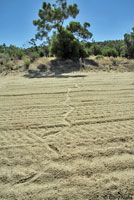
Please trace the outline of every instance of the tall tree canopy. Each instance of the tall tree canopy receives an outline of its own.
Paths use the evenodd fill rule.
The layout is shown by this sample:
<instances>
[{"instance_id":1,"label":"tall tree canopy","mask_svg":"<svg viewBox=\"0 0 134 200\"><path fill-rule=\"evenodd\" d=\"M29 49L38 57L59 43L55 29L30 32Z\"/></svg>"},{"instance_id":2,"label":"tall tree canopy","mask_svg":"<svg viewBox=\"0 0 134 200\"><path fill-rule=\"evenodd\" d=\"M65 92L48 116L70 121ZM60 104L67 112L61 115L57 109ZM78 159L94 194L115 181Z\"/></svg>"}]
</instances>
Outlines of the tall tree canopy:
<instances>
[{"instance_id":1,"label":"tall tree canopy","mask_svg":"<svg viewBox=\"0 0 134 200\"><path fill-rule=\"evenodd\" d=\"M130 34L125 34L124 36L124 40L126 47L126 53L129 58L134 58L134 28L133 26L132 31Z\"/></svg>"},{"instance_id":2,"label":"tall tree canopy","mask_svg":"<svg viewBox=\"0 0 134 200\"><path fill-rule=\"evenodd\" d=\"M36 39L40 39L41 40L44 38L50 42L51 50L52 53L59 57L66 58L77 57L81 57L86 56L86 51L84 54L84 49L82 50L84 47L84 43L88 41L92 37L92 33L88 30L90 26L90 24L86 22L82 25L78 22L72 21L65 27L64 24L65 20L69 18L70 17L74 18L78 15L79 11L77 4L69 5L67 5L67 0L56 0L56 4L52 4L44 2L41 9L39 10L38 14L39 18L38 20L34 20L33 23L37 28L37 33L35 37ZM58 54L56 50L56 49L58 48L59 49ZM52 31L54 31L53 36L52 35Z\"/></svg>"}]
</instances>

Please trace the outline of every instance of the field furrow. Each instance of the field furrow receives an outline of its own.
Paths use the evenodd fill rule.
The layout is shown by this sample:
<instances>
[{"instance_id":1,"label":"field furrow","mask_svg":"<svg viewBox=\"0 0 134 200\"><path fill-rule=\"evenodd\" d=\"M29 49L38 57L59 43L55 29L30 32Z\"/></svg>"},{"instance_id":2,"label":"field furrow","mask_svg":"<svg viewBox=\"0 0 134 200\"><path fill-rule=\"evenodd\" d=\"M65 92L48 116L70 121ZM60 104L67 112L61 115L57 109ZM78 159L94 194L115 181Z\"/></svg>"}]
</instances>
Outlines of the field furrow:
<instances>
[{"instance_id":1,"label":"field furrow","mask_svg":"<svg viewBox=\"0 0 134 200\"><path fill-rule=\"evenodd\" d=\"M80 199L84 200L123 199L131 200L134 199L134 83L134 73L118 73L96 72L85 73L79 72L79 74L72 73L71 76L65 75L66 78L37 78L29 79L21 75L10 75L6 77L0 77L0 199L15 200L15 199L24 200L55 200L71 200Z\"/></svg>"}]
</instances>

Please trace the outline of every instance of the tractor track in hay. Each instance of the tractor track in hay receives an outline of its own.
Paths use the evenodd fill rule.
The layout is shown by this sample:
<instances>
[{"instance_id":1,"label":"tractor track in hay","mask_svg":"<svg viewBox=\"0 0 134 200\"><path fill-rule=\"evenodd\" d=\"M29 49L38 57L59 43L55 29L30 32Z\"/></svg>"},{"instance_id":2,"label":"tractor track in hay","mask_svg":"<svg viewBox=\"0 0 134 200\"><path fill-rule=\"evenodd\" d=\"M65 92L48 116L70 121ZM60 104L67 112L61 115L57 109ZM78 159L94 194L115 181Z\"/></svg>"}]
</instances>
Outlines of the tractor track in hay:
<instances>
[{"instance_id":1,"label":"tractor track in hay","mask_svg":"<svg viewBox=\"0 0 134 200\"><path fill-rule=\"evenodd\" d=\"M134 73L108 73L104 72L94 73L91 72L77 77L73 74L67 78L43 78L29 79L18 75L14 76L0 77L0 175L0 199L7 199L11 200L20 199L20 200L27 199L37 200L52 199L78 199L94 199L125 199L129 200L134 199L134 84Z\"/></svg>"}]
</instances>

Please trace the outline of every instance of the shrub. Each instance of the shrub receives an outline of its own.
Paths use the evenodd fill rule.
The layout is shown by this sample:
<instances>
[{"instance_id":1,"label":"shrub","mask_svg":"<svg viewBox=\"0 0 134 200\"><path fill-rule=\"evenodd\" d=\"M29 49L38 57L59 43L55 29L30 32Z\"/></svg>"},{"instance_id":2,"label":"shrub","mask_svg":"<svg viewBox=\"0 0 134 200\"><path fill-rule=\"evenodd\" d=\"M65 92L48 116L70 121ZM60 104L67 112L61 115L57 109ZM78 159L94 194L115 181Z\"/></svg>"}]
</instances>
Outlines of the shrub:
<instances>
[{"instance_id":1,"label":"shrub","mask_svg":"<svg viewBox=\"0 0 134 200\"><path fill-rule=\"evenodd\" d=\"M87 49L83 43L80 43L79 50L79 57L84 58L85 58L91 55L88 48Z\"/></svg>"},{"instance_id":2,"label":"shrub","mask_svg":"<svg viewBox=\"0 0 134 200\"><path fill-rule=\"evenodd\" d=\"M24 54L25 53L21 50L19 48L16 52L16 59L22 60L21 59L23 58Z\"/></svg>"},{"instance_id":3,"label":"shrub","mask_svg":"<svg viewBox=\"0 0 134 200\"><path fill-rule=\"evenodd\" d=\"M46 58L47 57L49 56L49 47L47 45L44 50Z\"/></svg>"},{"instance_id":4,"label":"shrub","mask_svg":"<svg viewBox=\"0 0 134 200\"><path fill-rule=\"evenodd\" d=\"M42 57L45 55L44 50L40 49L39 52L39 56Z\"/></svg>"},{"instance_id":5,"label":"shrub","mask_svg":"<svg viewBox=\"0 0 134 200\"><path fill-rule=\"evenodd\" d=\"M0 59L0 65L4 65L5 61L6 63L5 59L1 58Z\"/></svg>"},{"instance_id":6,"label":"shrub","mask_svg":"<svg viewBox=\"0 0 134 200\"><path fill-rule=\"evenodd\" d=\"M113 65L117 65L117 60L114 59L112 62L113 62Z\"/></svg>"},{"instance_id":7,"label":"shrub","mask_svg":"<svg viewBox=\"0 0 134 200\"><path fill-rule=\"evenodd\" d=\"M4 53L0 53L0 59L1 59L6 62L8 62L10 60L10 56L8 54Z\"/></svg>"},{"instance_id":8,"label":"shrub","mask_svg":"<svg viewBox=\"0 0 134 200\"><path fill-rule=\"evenodd\" d=\"M6 62L4 63L6 64L4 64L8 71L9 70L13 70L13 63L10 61Z\"/></svg>"},{"instance_id":9,"label":"shrub","mask_svg":"<svg viewBox=\"0 0 134 200\"><path fill-rule=\"evenodd\" d=\"M5 54L4 53L0 53L0 58L5 58Z\"/></svg>"},{"instance_id":10,"label":"shrub","mask_svg":"<svg viewBox=\"0 0 134 200\"><path fill-rule=\"evenodd\" d=\"M95 44L93 45L92 45L90 49L91 53L91 54L96 56L97 55L101 55L102 54L101 47L99 45Z\"/></svg>"},{"instance_id":11,"label":"shrub","mask_svg":"<svg viewBox=\"0 0 134 200\"><path fill-rule=\"evenodd\" d=\"M102 55L98 55L94 58L97 59L103 59L105 57Z\"/></svg>"},{"instance_id":12,"label":"shrub","mask_svg":"<svg viewBox=\"0 0 134 200\"><path fill-rule=\"evenodd\" d=\"M103 55L105 56L112 57L110 56L117 57L118 55L118 53L116 49L114 48L108 48L103 50Z\"/></svg>"},{"instance_id":13,"label":"shrub","mask_svg":"<svg viewBox=\"0 0 134 200\"><path fill-rule=\"evenodd\" d=\"M39 56L40 55L36 52L32 52L29 54L31 62L34 62Z\"/></svg>"},{"instance_id":14,"label":"shrub","mask_svg":"<svg viewBox=\"0 0 134 200\"><path fill-rule=\"evenodd\" d=\"M2 73L3 69L1 65L0 66L0 73Z\"/></svg>"},{"instance_id":15,"label":"shrub","mask_svg":"<svg viewBox=\"0 0 134 200\"><path fill-rule=\"evenodd\" d=\"M111 58L112 64L114 66L118 66L119 65L119 61L118 58Z\"/></svg>"},{"instance_id":16,"label":"shrub","mask_svg":"<svg viewBox=\"0 0 134 200\"><path fill-rule=\"evenodd\" d=\"M30 58L25 56L26 57L23 57L24 64L24 68L27 70L29 68L30 62L31 64Z\"/></svg>"}]
</instances>

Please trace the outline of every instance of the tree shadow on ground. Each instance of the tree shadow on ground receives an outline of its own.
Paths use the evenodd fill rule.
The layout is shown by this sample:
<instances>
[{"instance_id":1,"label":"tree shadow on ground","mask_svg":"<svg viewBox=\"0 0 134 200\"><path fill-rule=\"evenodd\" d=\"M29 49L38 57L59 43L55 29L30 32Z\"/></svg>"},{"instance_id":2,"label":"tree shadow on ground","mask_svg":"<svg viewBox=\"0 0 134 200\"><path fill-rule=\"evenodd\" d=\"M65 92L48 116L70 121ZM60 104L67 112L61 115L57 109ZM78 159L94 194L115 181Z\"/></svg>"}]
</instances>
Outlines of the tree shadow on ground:
<instances>
[{"instance_id":1,"label":"tree shadow on ground","mask_svg":"<svg viewBox=\"0 0 134 200\"><path fill-rule=\"evenodd\" d=\"M86 77L86 75L73 75L69 73L73 72L77 72L79 71L81 67L79 62L77 61L67 60L53 59L55 60L51 60L48 64L39 64L36 69L37 70L29 70L26 72L28 73L23 76L26 78L58 78L73 78Z\"/></svg>"},{"instance_id":2,"label":"tree shadow on ground","mask_svg":"<svg viewBox=\"0 0 134 200\"><path fill-rule=\"evenodd\" d=\"M89 59L84 59L84 64L86 65L90 65L98 67L99 65L95 60Z\"/></svg>"},{"instance_id":3,"label":"tree shadow on ground","mask_svg":"<svg viewBox=\"0 0 134 200\"><path fill-rule=\"evenodd\" d=\"M30 78L28 79L37 78L73 78L86 77L86 75L72 75L68 74L66 75L59 73L53 73L55 74L51 73L45 73L39 72L35 70L29 70L27 74L24 75L25 78Z\"/></svg>"}]
</instances>

